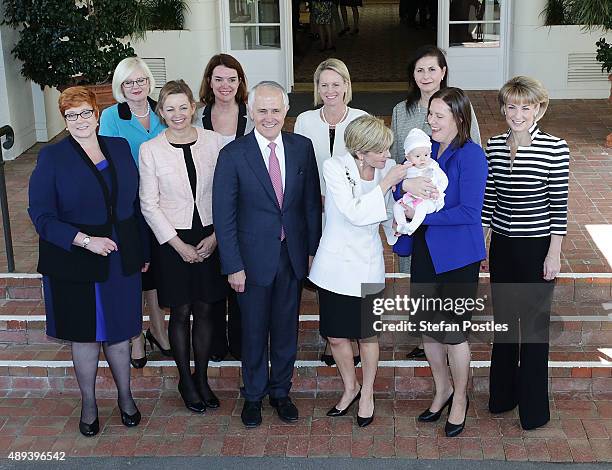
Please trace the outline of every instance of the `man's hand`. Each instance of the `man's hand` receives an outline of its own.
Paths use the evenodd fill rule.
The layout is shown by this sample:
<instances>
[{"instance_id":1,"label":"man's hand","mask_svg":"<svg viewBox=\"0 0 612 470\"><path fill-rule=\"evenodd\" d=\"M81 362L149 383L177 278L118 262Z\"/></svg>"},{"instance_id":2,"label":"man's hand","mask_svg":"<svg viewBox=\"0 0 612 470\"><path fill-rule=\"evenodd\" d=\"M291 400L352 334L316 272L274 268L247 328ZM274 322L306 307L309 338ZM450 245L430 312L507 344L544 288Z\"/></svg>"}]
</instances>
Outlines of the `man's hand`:
<instances>
[{"instance_id":1,"label":"man's hand","mask_svg":"<svg viewBox=\"0 0 612 470\"><path fill-rule=\"evenodd\" d=\"M245 291L246 274L244 270L228 275L228 281L230 285L237 293L241 293Z\"/></svg>"}]
</instances>

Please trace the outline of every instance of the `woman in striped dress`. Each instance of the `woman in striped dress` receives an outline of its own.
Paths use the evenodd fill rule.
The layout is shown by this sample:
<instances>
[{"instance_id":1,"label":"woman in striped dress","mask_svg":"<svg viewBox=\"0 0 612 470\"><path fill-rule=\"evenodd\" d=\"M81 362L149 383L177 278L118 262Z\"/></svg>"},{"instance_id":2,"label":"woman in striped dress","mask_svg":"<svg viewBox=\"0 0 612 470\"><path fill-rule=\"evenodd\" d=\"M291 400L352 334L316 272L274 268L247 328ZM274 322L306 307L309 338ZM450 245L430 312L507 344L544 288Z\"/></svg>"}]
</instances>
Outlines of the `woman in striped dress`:
<instances>
[{"instance_id":1,"label":"woman in striped dress","mask_svg":"<svg viewBox=\"0 0 612 470\"><path fill-rule=\"evenodd\" d=\"M510 129L506 133L490 138L486 148L489 169L482 218L485 231L492 231L489 256L495 322L508 324L508 332L496 332L491 359L489 408L492 413L500 413L514 409L518 405L522 429L534 429L547 423L550 418L548 398L548 333L554 280L560 270L560 257L562 238L566 234L569 166L569 150L566 141L539 130L537 123L544 115L549 101L548 94L539 81L528 77L518 76L507 82L499 92L498 98L501 110Z\"/></svg>"}]
</instances>

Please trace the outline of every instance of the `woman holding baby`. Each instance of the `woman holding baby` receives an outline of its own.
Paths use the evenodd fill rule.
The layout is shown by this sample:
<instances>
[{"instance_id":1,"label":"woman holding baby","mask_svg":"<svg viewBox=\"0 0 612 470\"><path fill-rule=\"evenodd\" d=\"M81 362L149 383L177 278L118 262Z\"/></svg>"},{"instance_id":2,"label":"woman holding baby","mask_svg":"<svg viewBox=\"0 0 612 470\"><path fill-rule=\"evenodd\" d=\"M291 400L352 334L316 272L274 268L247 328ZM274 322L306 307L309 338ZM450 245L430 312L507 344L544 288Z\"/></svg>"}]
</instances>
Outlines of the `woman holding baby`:
<instances>
[{"instance_id":1,"label":"woman holding baby","mask_svg":"<svg viewBox=\"0 0 612 470\"><path fill-rule=\"evenodd\" d=\"M407 97L393 108L391 126L394 137L394 142L390 150L392 156L398 163L402 163L406 160L403 144L410 131L416 128L431 136L432 131L427 119L429 101L432 95L441 89L447 87L449 72L444 52L439 48L433 45L425 45L416 50L408 64L408 90ZM398 255L399 271L403 273L410 273L411 238L404 236L399 239L392 251ZM436 199L436 183L426 176L411 179L412 190L417 197ZM481 141L478 123L473 109L470 105L471 122L469 133L471 140L480 145ZM422 347L417 346L407 356L410 360L425 357Z\"/></svg>"},{"instance_id":2,"label":"woman holding baby","mask_svg":"<svg viewBox=\"0 0 612 470\"><path fill-rule=\"evenodd\" d=\"M429 156L426 138L411 142L412 132L404 142L411 168L426 167L441 169L449 180L445 191L438 187L437 207L425 215L420 226L412 233L411 296L439 299L446 305L451 302L455 305L467 298L475 298L477 289L480 263L486 256L484 237L481 226L481 213L488 170L484 150L470 139L471 117L471 104L463 91L457 88L443 88L432 95L429 103L428 122L432 131L431 157ZM463 321L471 319L471 312L467 311L460 315L455 313L455 309L441 309L435 307L417 312L415 320L418 328L424 323L427 328L421 330L426 356L430 365L435 385L435 395L430 407L418 417L419 421L433 422L438 420L445 408L449 408L445 431L447 437L454 437L462 432L469 405L467 387L470 368L470 351L466 332L462 331ZM415 204L404 204L406 218L415 220ZM442 325L458 325L452 330L435 331ZM444 198L441 206L439 200L443 190Z\"/></svg>"}]
</instances>

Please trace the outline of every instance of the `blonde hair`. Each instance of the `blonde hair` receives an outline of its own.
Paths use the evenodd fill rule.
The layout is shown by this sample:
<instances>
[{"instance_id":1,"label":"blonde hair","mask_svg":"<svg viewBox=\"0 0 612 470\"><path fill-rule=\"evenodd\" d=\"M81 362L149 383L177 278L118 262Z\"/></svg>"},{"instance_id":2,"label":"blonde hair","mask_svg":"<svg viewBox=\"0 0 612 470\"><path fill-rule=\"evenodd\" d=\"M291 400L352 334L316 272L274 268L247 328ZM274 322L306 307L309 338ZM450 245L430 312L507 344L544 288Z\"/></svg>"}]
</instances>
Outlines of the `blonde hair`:
<instances>
[{"instance_id":1,"label":"blonde hair","mask_svg":"<svg viewBox=\"0 0 612 470\"><path fill-rule=\"evenodd\" d=\"M358 152L382 152L388 150L393 142L393 132L387 127L386 127L383 120L374 116L368 115L363 115L350 122L345 131L344 135L346 148L354 158Z\"/></svg>"},{"instance_id":2,"label":"blonde hair","mask_svg":"<svg viewBox=\"0 0 612 470\"><path fill-rule=\"evenodd\" d=\"M160 91L158 101L155 112L163 124L167 124L162 114L163 107L168 97L174 94L185 94L191 106L196 104L192 91L188 85L181 79L167 82ZM195 122L196 114L194 111L191 122Z\"/></svg>"},{"instance_id":3,"label":"blonde hair","mask_svg":"<svg viewBox=\"0 0 612 470\"><path fill-rule=\"evenodd\" d=\"M539 104L538 114L535 118L536 122L543 117L547 109L549 102L549 96L547 91L544 87L541 82L533 78L525 76L516 76L508 81L500 90L498 96L498 100L502 115L505 115L504 106L510 102L530 104Z\"/></svg>"},{"instance_id":4,"label":"blonde hair","mask_svg":"<svg viewBox=\"0 0 612 470\"><path fill-rule=\"evenodd\" d=\"M348 104L352 99L352 89L350 75L346 64L341 60L333 58L329 58L319 64L319 65L315 71L313 78L314 88L314 105L317 106L323 103L318 90L320 76L324 70L330 70L339 74L347 85L347 90L343 98L344 104Z\"/></svg>"},{"instance_id":5,"label":"blonde hair","mask_svg":"<svg viewBox=\"0 0 612 470\"><path fill-rule=\"evenodd\" d=\"M149 95L155 87L156 83L152 73L144 60L138 57L129 57L120 61L114 71L112 83L112 90L115 100L120 103L126 102L126 99L123 93L122 84L134 71L140 69L148 79Z\"/></svg>"}]
</instances>

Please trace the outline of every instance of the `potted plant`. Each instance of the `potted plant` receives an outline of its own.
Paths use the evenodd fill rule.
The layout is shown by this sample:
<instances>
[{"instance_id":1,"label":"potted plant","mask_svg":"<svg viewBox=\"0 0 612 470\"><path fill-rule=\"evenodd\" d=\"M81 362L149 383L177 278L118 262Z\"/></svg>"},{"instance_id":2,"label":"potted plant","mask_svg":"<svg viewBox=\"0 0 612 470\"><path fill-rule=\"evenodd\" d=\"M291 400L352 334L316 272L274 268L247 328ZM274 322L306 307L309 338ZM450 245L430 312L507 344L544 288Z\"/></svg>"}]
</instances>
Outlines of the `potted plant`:
<instances>
[{"instance_id":1,"label":"potted plant","mask_svg":"<svg viewBox=\"0 0 612 470\"><path fill-rule=\"evenodd\" d=\"M56 87L61 90L74 85L98 86L109 83L116 64L124 58L134 55L134 51L128 42L122 40L134 33L133 24L123 20L134 5L123 0L3 0L5 13L4 23L11 26L19 31L19 38L12 52L14 56L22 62L21 74L43 87ZM109 85L94 90L99 96L102 106L111 104L113 100Z\"/></svg>"}]
</instances>

